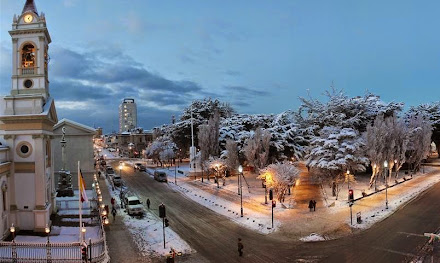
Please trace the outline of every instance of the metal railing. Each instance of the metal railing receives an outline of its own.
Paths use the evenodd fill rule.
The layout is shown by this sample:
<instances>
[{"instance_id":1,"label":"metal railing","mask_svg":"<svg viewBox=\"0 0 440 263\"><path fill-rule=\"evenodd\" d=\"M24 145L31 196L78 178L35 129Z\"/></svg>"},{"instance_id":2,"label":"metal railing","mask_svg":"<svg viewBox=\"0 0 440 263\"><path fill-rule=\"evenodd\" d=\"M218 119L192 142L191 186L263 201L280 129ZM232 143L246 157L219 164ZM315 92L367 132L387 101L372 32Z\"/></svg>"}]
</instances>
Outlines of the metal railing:
<instances>
[{"instance_id":1,"label":"metal railing","mask_svg":"<svg viewBox=\"0 0 440 263\"><path fill-rule=\"evenodd\" d=\"M46 262L59 263L70 262L74 263L79 262L86 262L83 261L81 252L82 244L78 242L68 243L55 243L49 242L45 244L41 243L8 242L0 242L0 262L21 262L25 263L42 262ZM105 238L104 236L97 241L93 242L90 241L87 247L87 254L88 262L99 263L107 261L107 255Z\"/></svg>"},{"instance_id":2,"label":"metal railing","mask_svg":"<svg viewBox=\"0 0 440 263\"><path fill-rule=\"evenodd\" d=\"M22 69L21 67L22 75L30 75L35 74L35 69L37 68L33 67L23 67Z\"/></svg>"}]
</instances>

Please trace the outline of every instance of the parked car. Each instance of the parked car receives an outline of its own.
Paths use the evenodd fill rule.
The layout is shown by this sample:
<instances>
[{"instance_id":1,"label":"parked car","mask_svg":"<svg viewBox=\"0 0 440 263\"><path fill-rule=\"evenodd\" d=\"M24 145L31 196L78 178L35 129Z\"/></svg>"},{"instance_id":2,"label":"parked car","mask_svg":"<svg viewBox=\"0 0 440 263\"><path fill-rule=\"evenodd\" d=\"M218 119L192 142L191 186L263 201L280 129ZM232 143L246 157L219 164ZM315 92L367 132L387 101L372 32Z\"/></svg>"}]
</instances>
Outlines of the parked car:
<instances>
[{"instance_id":1,"label":"parked car","mask_svg":"<svg viewBox=\"0 0 440 263\"><path fill-rule=\"evenodd\" d=\"M126 210L129 215L142 215L144 211L143 208L142 203L137 196L127 196L124 201L125 203Z\"/></svg>"},{"instance_id":2,"label":"parked car","mask_svg":"<svg viewBox=\"0 0 440 263\"><path fill-rule=\"evenodd\" d=\"M107 175L111 173L115 174L114 173L114 171L112 167L108 165L107 165L105 169L105 171Z\"/></svg>"},{"instance_id":3,"label":"parked car","mask_svg":"<svg viewBox=\"0 0 440 263\"><path fill-rule=\"evenodd\" d=\"M160 182L167 182L167 176L165 172L159 171L155 171L154 174L154 179Z\"/></svg>"},{"instance_id":4,"label":"parked car","mask_svg":"<svg viewBox=\"0 0 440 263\"><path fill-rule=\"evenodd\" d=\"M122 184L122 180L120 176L121 175L116 175L116 174L112 176L112 179L115 186L120 186Z\"/></svg>"},{"instance_id":5,"label":"parked car","mask_svg":"<svg viewBox=\"0 0 440 263\"><path fill-rule=\"evenodd\" d=\"M146 171L146 168L143 164L139 163L135 163L134 166L135 171L137 169L140 171Z\"/></svg>"}]
</instances>

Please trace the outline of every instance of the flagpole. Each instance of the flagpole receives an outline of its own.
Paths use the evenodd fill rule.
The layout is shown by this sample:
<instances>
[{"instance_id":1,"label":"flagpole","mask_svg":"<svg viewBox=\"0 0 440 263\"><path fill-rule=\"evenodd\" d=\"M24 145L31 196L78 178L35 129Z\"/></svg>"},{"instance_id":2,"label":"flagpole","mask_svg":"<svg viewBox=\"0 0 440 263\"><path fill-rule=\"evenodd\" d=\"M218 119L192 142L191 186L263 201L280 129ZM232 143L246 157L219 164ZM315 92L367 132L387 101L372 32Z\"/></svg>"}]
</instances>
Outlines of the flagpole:
<instances>
[{"instance_id":1,"label":"flagpole","mask_svg":"<svg viewBox=\"0 0 440 263\"><path fill-rule=\"evenodd\" d=\"M79 230L80 236L79 234L80 240L81 243L83 241L82 236L82 211L81 192L81 188L80 171L80 161L78 161L78 186L79 204Z\"/></svg>"}]
</instances>

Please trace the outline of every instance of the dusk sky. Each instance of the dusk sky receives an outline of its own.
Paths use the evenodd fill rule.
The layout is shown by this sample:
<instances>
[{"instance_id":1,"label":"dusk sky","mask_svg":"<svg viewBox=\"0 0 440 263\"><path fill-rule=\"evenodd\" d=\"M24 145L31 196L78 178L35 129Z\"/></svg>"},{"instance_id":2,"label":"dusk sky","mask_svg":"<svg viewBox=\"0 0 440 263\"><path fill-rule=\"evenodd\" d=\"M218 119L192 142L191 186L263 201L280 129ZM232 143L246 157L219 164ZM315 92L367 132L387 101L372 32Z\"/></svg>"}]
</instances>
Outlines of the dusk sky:
<instances>
[{"instance_id":1,"label":"dusk sky","mask_svg":"<svg viewBox=\"0 0 440 263\"><path fill-rule=\"evenodd\" d=\"M178 115L194 99L209 97L228 102L240 113L278 113L290 109L296 110L300 103L297 97L310 95L323 99L322 93L334 82L336 89L343 89L350 96L363 95L367 91L380 95L385 102L396 101L403 102L408 106L440 100L440 1L292 1L240 1L236 0L206 1L179 0L171 1L121 0L35 0L38 11L46 14L47 25L52 39L49 51L51 59L49 66L50 93L55 99L59 119L66 118L91 126L104 127L106 133L118 129L118 106L124 97L134 98L138 106L138 126L148 129L171 121L171 115ZM21 14L25 0L0 0L0 95L6 95L10 93L11 55L11 39L7 31L11 29L13 14Z\"/></svg>"}]
</instances>

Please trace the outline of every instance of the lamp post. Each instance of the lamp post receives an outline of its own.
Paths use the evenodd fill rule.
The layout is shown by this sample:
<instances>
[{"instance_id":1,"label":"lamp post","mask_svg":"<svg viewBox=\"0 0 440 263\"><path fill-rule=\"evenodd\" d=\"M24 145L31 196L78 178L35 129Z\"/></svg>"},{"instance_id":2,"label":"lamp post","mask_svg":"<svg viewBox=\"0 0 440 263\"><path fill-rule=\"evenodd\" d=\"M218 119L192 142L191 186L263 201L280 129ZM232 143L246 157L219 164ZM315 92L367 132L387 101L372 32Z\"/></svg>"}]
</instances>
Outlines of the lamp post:
<instances>
[{"instance_id":1,"label":"lamp post","mask_svg":"<svg viewBox=\"0 0 440 263\"><path fill-rule=\"evenodd\" d=\"M377 183L376 185L377 179L377 175L376 173L375 182L375 193L377 190ZM374 171L375 171L377 166L376 165L375 163L373 166Z\"/></svg>"},{"instance_id":2,"label":"lamp post","mask_svg":"<svg viewBox=\"0 0 440 263\"><path fill-rule=\"evenodd\" d=\"M175 185L177 185L177 181L176 177L177 171L176 163L174 164L175 168L174 171L175 169Z\"/></svg>"},{"instance_id":3,"label":"lamp post","mask_svg":"<svg viewBox=\"0 0 440 263\"><path fill-rule=\"evenodd\" d=\"M49 263L53 262L51 260L51 254L50 243L49 238L50 228L47 223L45 229L45 232L47 236L47 262Z\"/></svg>"},{"instance_id":4,"label":"lamp post","mask_svg":"<svg viewBox=\"0 0 440 263\"><path fill-rule=\"evenodd\" d=\"M238 169L239 173L239 179L240 193L240 197L241 213L241 217L243 217L243 207L242 198L243 200L242 191L242 187L241 178L243 170L242 166L240 165Z\"/></svg>"},{"instance_id":5,"label":"lamp post","mask_svg":"<svg viewBox=\"0 0 440 263\"><path fill-rule=\"evenodd\" d=\"M218 163L214 166L216 167L216 171L217 175L216 178L217 184L217 188L219 188L219 164Z\"/></svg>"},{"instance_id":6,"label":"lamp post","mask_svg":"<svg viewBox=\"0 0 440 263\"><path fill-rule=\"evenodd\" d=\"M346 176L348 185L348 189L350 189L349 182L350 184L350 177L349 179L350 172L347 168Z\"/></svg>"},{"instance_id":7,"label":"lamp post","mask_svg":"<svg viewBox=\"0 0 440 263\"><path fill-rule=\"evenodd\" d=\"M81 230L82 234L81 240L83 241L81 242L85 242L85 240L86 228L84 226L84 222Z\"/></svg>"},{"instance_id":8,"label":"lamp post","mask_svg":"<svg viewBox=\"0 0 440 263\"><path fill-rule=\"evenodd\" d=\"M10 231L12 235L12 242L15 243L15 227L13 223L10 228Z\"/></svg>"},{"instance_id":9,"label":"lamp post","mask_svg":"<svg viewBox=\"0 0 440 263\"><path fill-rule=\"evenodd\" d=\"M12 224L10 228L10 231L12 235L12 256L13 262L17 262L17 256L15 244L15 227L13 223Z\"/></svg>"},{"instance_id":10,"label":"lamp post","mask_svg":"<svg viewBox=\"0 0 440 263\"><path fill-rule=\"evenodd\" d=\"M239 173L237 177L237 183L238 191L238 195L240 195L240 175L243 169L241 165L239 165L238 170Z\"/></svg>"},{"instance_id":11,"label":"lamp post","mask_svg":"<svg viewBox=\"0 0 440 263\"><path fill-rule=\"evenodd\" d=\"M388 163L385 159L384 164L384 174L385 178L386 194L386 209L388 209L388 201L387 194L388 182L387 173Z\"/></svg>"}]
</instances>

